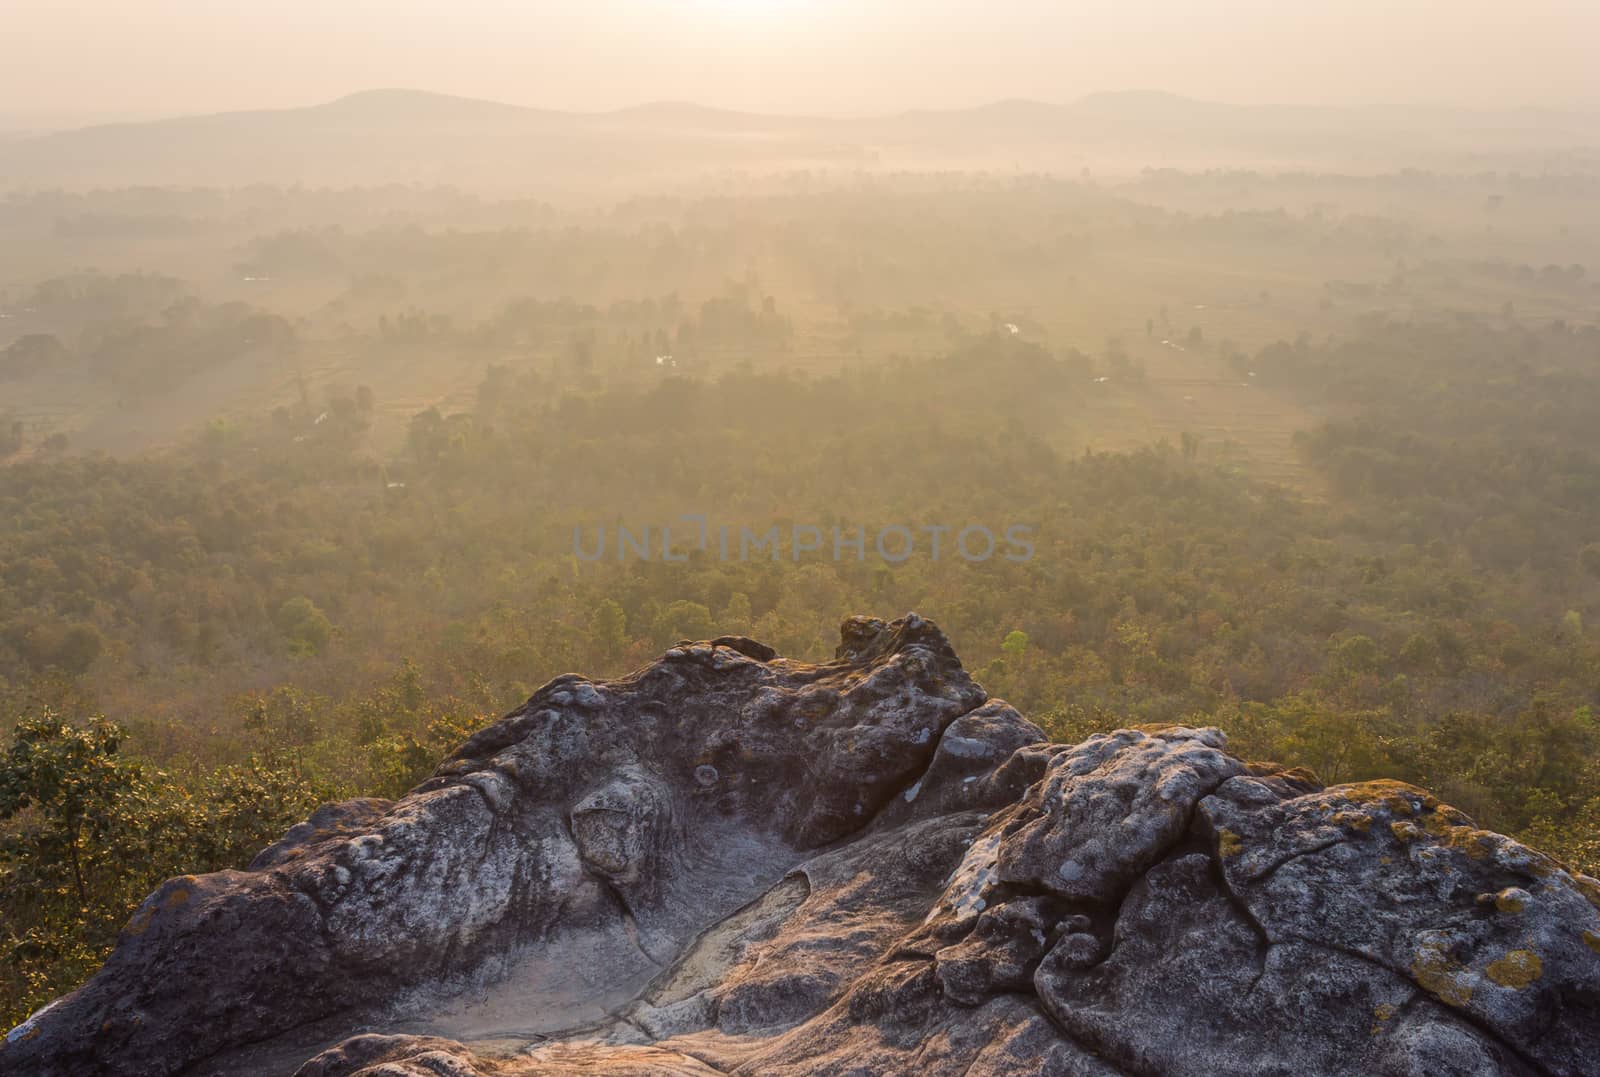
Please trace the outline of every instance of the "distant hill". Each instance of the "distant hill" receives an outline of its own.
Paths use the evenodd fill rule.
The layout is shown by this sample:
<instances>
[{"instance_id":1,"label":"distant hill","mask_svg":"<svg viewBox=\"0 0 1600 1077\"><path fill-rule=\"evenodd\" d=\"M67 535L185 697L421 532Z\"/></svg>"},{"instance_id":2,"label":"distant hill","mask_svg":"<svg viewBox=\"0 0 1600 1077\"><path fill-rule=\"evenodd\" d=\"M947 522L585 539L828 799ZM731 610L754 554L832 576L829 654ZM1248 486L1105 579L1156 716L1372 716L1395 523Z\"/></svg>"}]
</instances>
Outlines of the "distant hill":
<instances>
[{"instance_id":1,"label":"distant hill","mask_svg":"<svg viewBox=\"0 0 1600 1077\"><path fill-rule=\"evenodd\" d=\"M1600 115L1527 109L1492 113L1438 108L1332 108L1228 105L1151 92L1102 93L1063 106L1017 99L967 109L911 112L878 118L767 116L664 101L606 113L559 112L405 89L379 89L304 108L236 112L101 126L0 140L0 188L49 186L303 184L312 186L408 182L548 190L614 189L666 177L684 178L729 169L912 167L928 164L1049 170L1086 164L1354 168L1514 166L1516 155L1555 155L1579 168L1600 163Z\"/></svg>"}]
</instances>

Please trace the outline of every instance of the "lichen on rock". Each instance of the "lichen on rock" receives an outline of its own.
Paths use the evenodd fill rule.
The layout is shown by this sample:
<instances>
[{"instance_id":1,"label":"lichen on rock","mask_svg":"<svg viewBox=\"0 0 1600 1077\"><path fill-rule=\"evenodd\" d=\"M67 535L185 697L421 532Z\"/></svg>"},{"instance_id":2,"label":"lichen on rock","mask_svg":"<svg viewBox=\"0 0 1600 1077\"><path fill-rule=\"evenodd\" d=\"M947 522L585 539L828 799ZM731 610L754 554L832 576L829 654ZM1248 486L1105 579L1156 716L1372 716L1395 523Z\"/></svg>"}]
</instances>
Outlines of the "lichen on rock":
<instances>
[{"instance_id":1,"label":"lichen on rock","mask_svg":"<svg viewBox=\"0 0 1600 1077\"><path fill-rule=\"evenodd\" d=\"M0 1072L53 1075L301 1074L305 1077L402 1077L406 1075L927 1073L931 1074L1593 1074L1600 1047L1600 886L1398 781L1323 787L1305 772L1239 761L1216 729L1141 726L1062 746L972 681L937 626L914 614L893 622L851 617L834 662L802 664L740 636L680 644L637 673L608 683L564 675L470 739L407 797L325 806L241 871L171 880L142 903L98 976L11 1031L0 1048Z\"/></svg>"}]
</instances>

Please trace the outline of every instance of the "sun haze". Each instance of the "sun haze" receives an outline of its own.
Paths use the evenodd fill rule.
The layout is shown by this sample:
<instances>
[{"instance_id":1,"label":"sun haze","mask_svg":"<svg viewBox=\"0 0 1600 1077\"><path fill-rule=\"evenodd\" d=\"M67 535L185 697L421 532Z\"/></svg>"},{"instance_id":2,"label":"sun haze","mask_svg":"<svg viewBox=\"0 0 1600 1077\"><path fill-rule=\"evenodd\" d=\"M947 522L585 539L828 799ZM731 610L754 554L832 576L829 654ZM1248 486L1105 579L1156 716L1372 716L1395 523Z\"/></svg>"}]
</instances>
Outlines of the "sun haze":
<instances>
[{"instance_id":1,"label":"sun haze","mask_svg":"<svg viewBox=\"0 0 1600 1077\"><path fill-rule=\"evenodd\" d=\"M754 111L845 114L878 113L916 107L960 107L1006 98L1064 101L1095 90L1145 89L1238 103L1436 103L1595 107L1600 99L1591 57L1600 39L1600 9L1582 0L1529 0L1525 3L1355 0L1283 4L1252 0L1097 0L985 3L968 0L610 0L524 4L493 0L293 0L253 5L191 0L10 0L0 21L0 121L45 126L210 111L309 104L377 86L401 86L552 108L599 111L663 99Z\"/></svg>"},{"instance_id":2,"label":"sun haze","mask_svg":"<svg viewBox=\"0 0 1600 1077\"><path fill-rule=\"evenodd\" d=\"M899 1075L1600 1074L1600 0L0 0L0 1076L77 1077Z\"/></svg>"}]
</instances>

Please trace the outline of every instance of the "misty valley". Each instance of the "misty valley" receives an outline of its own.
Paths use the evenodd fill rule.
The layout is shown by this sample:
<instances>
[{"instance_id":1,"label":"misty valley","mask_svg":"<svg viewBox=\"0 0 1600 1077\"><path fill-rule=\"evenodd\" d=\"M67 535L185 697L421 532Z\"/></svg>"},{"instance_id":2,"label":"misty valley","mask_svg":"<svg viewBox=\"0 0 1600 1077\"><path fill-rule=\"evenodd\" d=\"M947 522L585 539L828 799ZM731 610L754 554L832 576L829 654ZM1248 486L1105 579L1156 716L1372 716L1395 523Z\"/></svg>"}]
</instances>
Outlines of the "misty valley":
<instances>
[{"instance_id":1,"label":"misty valley","mask_svg":"<svg viewBox=\"0 0 1600 1077\"><path fill-rule=\"evenodd\" d=\"M393 91L307 108L0 140L0 1019L4 1073L994 1073L1592 1073L1600 1062L1600 422L1600 122L1228 108L1157 95L829 122L663 106L586 117ZM1215 946L1216 976L1180 960Z\"/></svg>"}]
</instances>

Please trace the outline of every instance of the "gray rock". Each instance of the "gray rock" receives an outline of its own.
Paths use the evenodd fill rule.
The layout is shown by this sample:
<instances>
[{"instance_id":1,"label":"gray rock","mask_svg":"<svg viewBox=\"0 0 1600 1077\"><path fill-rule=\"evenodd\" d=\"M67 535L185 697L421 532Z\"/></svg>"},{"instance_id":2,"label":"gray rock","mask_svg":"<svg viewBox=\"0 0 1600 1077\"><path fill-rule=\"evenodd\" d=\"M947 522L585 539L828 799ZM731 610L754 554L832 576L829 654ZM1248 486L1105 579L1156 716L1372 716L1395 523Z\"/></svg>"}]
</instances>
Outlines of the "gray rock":
<instances>
[{"instance_id":1,"label":"gray rock","mask_svg":"<svg viewBox=\"0 0 1600 1077\"><path fill-rule=\"evenodd\" d=\"M472 739L401 801L358 801L321 809L242 871L168 881L139 908L101 973L6 1036L0 1072L46 1075L285 1074L376 1077L553 1074L1238 1074L1592 1074L1600 1071L1600 885L1396 782L1323 788L1307 773L1246 764L1228 754L1219 731L1170 726L1121 730L1071 746L1055 745L1006 703L984 698L936 627L913 615L898 621L847 620L835 662L804 665L739 636L679 644L631 678L603 683L565 675Z\"/></svg>"}]
</instances>

